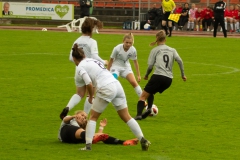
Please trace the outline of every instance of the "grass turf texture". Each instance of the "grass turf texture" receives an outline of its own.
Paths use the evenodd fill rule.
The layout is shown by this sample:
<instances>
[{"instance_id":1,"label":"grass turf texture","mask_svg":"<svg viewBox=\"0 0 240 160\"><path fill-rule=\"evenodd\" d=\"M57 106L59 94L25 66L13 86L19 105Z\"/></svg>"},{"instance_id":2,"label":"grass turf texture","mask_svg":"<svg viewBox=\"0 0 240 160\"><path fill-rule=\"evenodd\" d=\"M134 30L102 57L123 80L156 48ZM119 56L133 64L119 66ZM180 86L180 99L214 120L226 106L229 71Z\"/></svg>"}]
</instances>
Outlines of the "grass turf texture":
<instances>
[{"instance_id":1,"label":"grass turf texture","mask_svg":"<svg viewBox=\"0 0 240 160\"><path fill-rule=\"evenodd\" d=\"M174 78L171 87L162 94L155 94L155 103L159 109L159 114L155 117L150 117L142 121L138 121L146 138L152 142L148 152L142 152L140 145L134 146L114 146L101 143L93 145L93 151L87 152L77 150L85 144L67 144L61 143L56 139L60 123L59 114L66 105L70 98L75 93L74 76L75 65L68 60L70 48L75 39L79 37L79 33L4 30L0 30L1 37L0 42L0 79L1 89L0 93L1 111L0 141L1 147L0 154L2 160L9 159L43 159L47 160L60 159L96 159L100 160L111 159L147 159L151 160L160 159L168 160L172 159L177 160L238 159L240 155L239 98L239 67L239 39L230 38L226 39L222 38L176 37L167 38L167 44L177 49L184 62L186 75L188 78L187 82L182 82L177 62L174 66ZM134 137L127 125L121 121L110 104L100 118L108 118L108 125L103 131L120 139L130 139ZM147 58L150 51L149 43L155 40L154 36L136 36L134 45L138 52L138 59L142 77L144 76L147 66ZM94 34L93 38L97 40L101 57L108 60L113 47L122 42L123 35L112 35ZM135 116L138 98L133 89L127 81L119 78L126 92L130 115ZM73 114L76 109L83 109L84 99L69 113ZM143 88L147 82L143 80L139 84Z\"/></svg>"}]
</instances>

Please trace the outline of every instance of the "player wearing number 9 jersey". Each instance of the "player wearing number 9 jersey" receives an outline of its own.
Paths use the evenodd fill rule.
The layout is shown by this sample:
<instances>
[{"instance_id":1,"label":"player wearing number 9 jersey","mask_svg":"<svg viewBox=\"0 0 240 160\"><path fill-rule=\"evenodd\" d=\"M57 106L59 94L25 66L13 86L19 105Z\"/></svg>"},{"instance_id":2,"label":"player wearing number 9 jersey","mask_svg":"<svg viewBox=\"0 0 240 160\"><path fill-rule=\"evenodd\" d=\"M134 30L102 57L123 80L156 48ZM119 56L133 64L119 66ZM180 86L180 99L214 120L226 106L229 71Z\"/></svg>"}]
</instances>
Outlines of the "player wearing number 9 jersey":
<instances>
[{"instance_id":1,"label":"player wearing number 9 jersey","mask_svg":"<svg viewBox=\"0 0 240 160\"><path fill-rule=\"evenodd\" d=\"M137 116L134 118L137 120L145 119L151 112L151 108L154 100L154 94L158 92L161 93L168 88L169 88L172 82L173 75L172 71L173 63L174 65L174 60L177 61L181 71L181 76L184 81L187 79L184 73L184 68L182 60L175 49L170 47L165 44L166 40L166 35L164 31L160 30L156 35L156 41L150 44L150 45L154 46L157 42L157 47L156 47L152 49L148 59L148 68L144 78L146 80L148 80L148 76L151 72L153 68L154 65L155 67L155 71L146 85L138 102L137 107ZM143 108L144 110L145 104L144 106L146 99L148 102L148 109L142 114Z\"/></svg>"}]
</instances>

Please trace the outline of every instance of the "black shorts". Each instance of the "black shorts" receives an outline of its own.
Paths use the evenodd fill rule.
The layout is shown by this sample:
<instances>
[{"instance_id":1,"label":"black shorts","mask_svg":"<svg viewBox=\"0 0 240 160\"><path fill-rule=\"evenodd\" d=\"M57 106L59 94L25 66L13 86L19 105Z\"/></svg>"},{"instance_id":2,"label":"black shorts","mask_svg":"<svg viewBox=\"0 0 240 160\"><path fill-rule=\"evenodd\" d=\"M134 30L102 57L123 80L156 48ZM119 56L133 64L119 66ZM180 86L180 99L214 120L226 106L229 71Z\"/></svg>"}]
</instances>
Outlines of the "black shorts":
<instances>
[{"instance_id":1,"label":"black shorts","mask_svg":"<svg viewBox=\"0 0 240 160\"><path fill-rule=\"evenodd\" d=\"M165 14L163 14L163 19L161 20L167 21L171 21L167 18L170 16L171 12L165 12Z\"/></svg>"},{"instance_id":2,"label":"black shorts","mask_svg":"<svg viewBox=\"0 0 240 160\"><path fill-rule=\"evenodd\" d=\"M81 128L71 125L66 125L62 127L60 135L63 142L68 143L83 143L87 142L85 140L85 131L83 132L81 132L81 137L84 137L84 139L77 139L75 136L76 131Z\"/></svg>"},{"instance_id":3,"label":"black shorts","mask_svg":"<svg viewBox=\"0 0 240 160\"><path fill-rule=\"evenodd\" d=\"M158 92L161 93L168 88L169 88L172 82L172 78L167 77L165 76L153 74L150 79L146 85L144 89L145 91L151 94L154 94Z\"/></svg>"}]
</instances>

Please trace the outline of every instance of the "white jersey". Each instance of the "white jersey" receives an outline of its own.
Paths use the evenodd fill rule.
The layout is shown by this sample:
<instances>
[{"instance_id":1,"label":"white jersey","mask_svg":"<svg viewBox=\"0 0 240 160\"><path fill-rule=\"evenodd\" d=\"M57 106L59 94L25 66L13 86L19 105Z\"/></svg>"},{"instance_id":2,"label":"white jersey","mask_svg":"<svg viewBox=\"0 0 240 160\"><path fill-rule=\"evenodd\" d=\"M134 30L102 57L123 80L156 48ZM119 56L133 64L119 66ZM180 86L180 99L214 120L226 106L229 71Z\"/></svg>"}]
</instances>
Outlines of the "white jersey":
<instances>
[{"instance_id":1,"label":"white jersey","mask_svg":"<svg viewBox=\"0 0 240 160\"><path fill-rule=\"evenodd\" d=\"M172 69L174 62L175 59L178 63L179 64L182 75L182 76L184 75L183 66L182 60L175 49L170 47L166 45L160 45L152 49L148 59L148 65L155 66L155 70L153 74L162 75L170 78L174 78L173 77Z\"/></svg>"},{"instance_id":2,"label":"white jersey","mask_svg":"<svg viewBox=\"0 0 240 160\"><path fill-rule=\"evenodd\" d=\"M81 61L77 67L77 70L75 76L75 82L77 87L81 87L85 85L86 85L82 77L84 73L87 73L89 76L92 82L93 86L97 88L98 89L107 85L113 82L117 81L112 75L105 67L104 64L99 61L96 60L91 58L85 58L85 59Z\"/></svg>"},{"instance_id":3,"label":"white jersey","mask_svg":"<svg viewBox=\"0 0 240 160\"><path fill-rule=\"evenodd\" d=\"M75 43L77 43L79 48L82 48L86 57L89 58L97 59L98 60L102 62L103 64L104 62L104 60L103 60L98 56L99 52L98 53L98 48L96 40L93 39L89 36L80 36L73 44L73 45L70 52L69 60L73 62L72 55L72 49Z\"/></svg>"},{"instance_id":4,"label":"white jersey","mask_svg":"<svg viewBox=\"0 0 240 160\"><path fill-rule=\"evenodd\" d=\"M61 142L62 141L60 133L61 133L61 129L66 125L72 125L78 127L80 127L74 117L69 123L65 123L64 121L61 122L58 134L58 138ZM71 116L67 116L65 117L69 117Z\"/></svg>"},{"instance_id":5,"label":"white jersey","mask_svg":"<svg viewBox=\"0 0 240 160\"><path fill-rule=\"evenodd\" d=\"M123 44L120 44L115 47L114 48L110 57L114 59L113 62L112 66L115 67L131 67L130 62L129 64L129 59L133 60L137 60L137 52L134 46L132 46L127 50L129 51L125 51L123 47Z\"/></svg>"}]
</instances>

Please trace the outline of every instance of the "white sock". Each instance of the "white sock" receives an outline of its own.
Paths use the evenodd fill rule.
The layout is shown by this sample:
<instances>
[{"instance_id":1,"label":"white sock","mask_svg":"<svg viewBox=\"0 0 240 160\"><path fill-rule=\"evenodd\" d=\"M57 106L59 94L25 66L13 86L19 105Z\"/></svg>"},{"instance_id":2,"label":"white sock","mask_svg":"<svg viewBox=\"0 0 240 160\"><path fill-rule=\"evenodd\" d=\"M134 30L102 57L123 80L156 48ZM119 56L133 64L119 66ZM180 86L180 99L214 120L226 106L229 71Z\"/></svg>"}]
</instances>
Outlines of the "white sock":
<instances>
[{"instance_id":1,"label":"white sock","mask_svg":"<svg viewBox=\"0 0 240 160\"><path fill-rule=\"evenodd\" d=\"M142 93L142 90L140 86L138 84L138 86L134 88L135 92L137 93L138 97L140 97Z\"/></svg>"},{"instance_id":2,"label":"white sock","mask_svg":"<svg viewBox=\"0 0 240 160\"><path fill-rule=\"evenodd\" d=\"M86 134L85 132L86 136L85 134L86 144L90 144L88 143L92 144L93 137L95 133L96 127L96 121L89 120L86 127Z\"/></svg>"},{"instance_id":3,"label":"white sock","mask_svg":"<svg viewBox=\"0 0 240 160\"><path fill-rule=\"evenodd\" d=\"M191 29L194 29L194 22L191 22Z\"/></svg>"},{"instance_id":4,"label":"white sock","mask_svg":"<svg viewBox=\"0 0 240 160\"><path fill-rule=\"evenodd\" d=\"M189 29L190 25L191 22L188 21L187 25L187 29Z\"/></svg>"},{"instance_id":5,"label":"white sock","mask_svg":"<svg viewBox=\"0 0 240 160\"><path fill-rule=\"evenodd\" d=\"M233 29L233 23L230 23L230 27L232 31Z\"/></svg>"},{"instance_id":6,"label":"white sock","mask_svg":"<svg viewBox=\"0 0 240 160\"><path fill-rule=\"evenodd\" d=\"M139 140L141 140L143 136L142 130L141 129L139 125L136 121L135 119L131 118L127 123L127 124L130 128L133 133L138 139Z\"/></svg>"},{"instance_id":7,"label":"white sock","mask_svg":"<svg viewBox=\"0 0 240 160\"><path fill-rule=\"evenodd\" d=\"M199 31L199 26L197 24L196 27L197 31Z\"/></svg>"},{"instance_id":8,"label":"white sock","mask_svg":"<svg viewBox=\"0 0 240 160\"><path fill-rule=\"evenodd\" d=\"M85 111L88 115L91 109L92 104L90 104L88 100L89 99L88 95L85 100L84 107L84 113ZM94 99L93 98L93 100L94 100Z\"/></svg>"},{"instance_id":9,"label":"white sock","mask_svg":"<svg viewBox=\"0 0 240 160\"><path fill-rule=\"evenodd\" d=\"M227 22L225 22L225 28L227 31Z\"/></svg>"},{"instance_id":10,"label":"white sock","mask_svg":"<svg viewBox=\"0 0 240 160\"><path fill-rule=\"evenodd\" d=\"M77 94L74 94L71 98L67 105L67 108L68 106L70 111L74 106L75 106L81 101L81 97Z\"/></svg>"},{"instance_id":11,"label":"white sock","mask_svg":"<svg viewBox=\"0 0 240 160\"><path fill-rule=\"evenodd\" d=\"M239 22L236 22L235 26L236 25L235 29L236 27L236 30L239 29Z\"/></svg>"}]
</instances>

